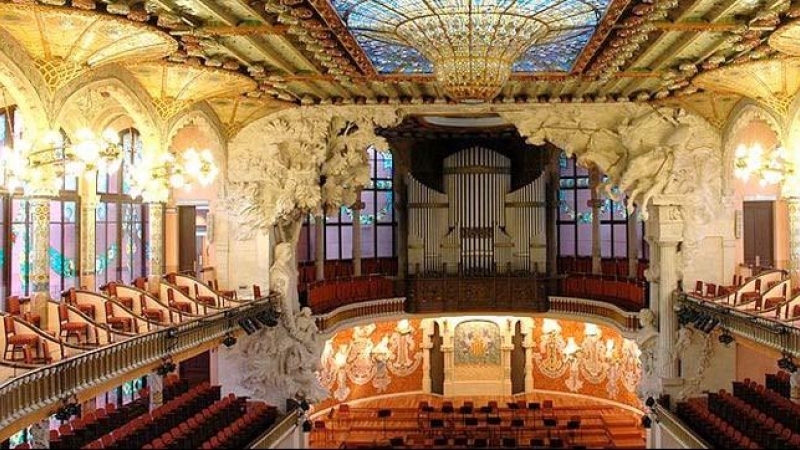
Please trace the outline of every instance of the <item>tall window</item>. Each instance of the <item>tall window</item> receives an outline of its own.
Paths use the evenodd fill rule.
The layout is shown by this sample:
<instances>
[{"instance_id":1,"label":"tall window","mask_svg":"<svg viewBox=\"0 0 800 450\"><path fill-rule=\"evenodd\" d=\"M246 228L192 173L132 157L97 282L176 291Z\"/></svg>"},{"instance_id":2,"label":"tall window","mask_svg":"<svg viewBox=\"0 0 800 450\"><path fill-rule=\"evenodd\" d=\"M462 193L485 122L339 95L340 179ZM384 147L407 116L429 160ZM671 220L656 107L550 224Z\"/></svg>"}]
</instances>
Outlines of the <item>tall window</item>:
<instances>
[{"instance_id":1,"label":"tall window","mask_svg":"<svg viewBox=\"0 0 800 450\"><path fill-rule=\"evenodd\" d=\"M370 163L370 184L363 189L360 197L365 206L360 213L362 258L391 257L396 256L396 239L395 234L396 224L393 207L392 179L393 175L393 160L390 152L382 152L371 147L367 149ZM353 212L351 208L344 206L333 216L325 218L324 251L326 260L352 259L352 234ZM307 217L304 223L298 246L298 261L313 261L315 257L316 241L315 227L319 225L313 217Z\"/></svg>"},{"instance_id":2,"label":"tall window","mask_svg":"<svg viewBox=\"0 0 800 450\"><path fill-rule=\"evenodd\" d=\"M567 158L563 152L560 158L559 211L558 225L559 235L559 256L592 256L592 225L593 213L589 203L591 196L588 170L577 166L574 158ZM601 201L600 212L600 242L601 258L626 258L628 249L628 237L627 233L628 219L624 194L615 190L614 195L618 200L613 200L603 193L598 197ZM639 244L639 258L644 257L643 234L643 222L637 221L637 238ZM603 174L602 182L608 179Z\"/></svg>"},{"instance_id":3,"label":"tall window","mask_svg":"<svg viewBox=\"0 0 800 450\"><path fill-rule=\"evenodd\" d=\"M146 265L144 244L146 240L146 207L139 201L133 199L128 195L129 189L125 174L131 166L141 160L142 146L138 131L131 128L121 131L120 138L124 152L124 161L119 171L115 175L98 173L97 184L97 191L100 196L100 202L96 211L96 280L98 285L117 280L129 283L137 277L145 275Z\"/></svg>"}]
</instances>

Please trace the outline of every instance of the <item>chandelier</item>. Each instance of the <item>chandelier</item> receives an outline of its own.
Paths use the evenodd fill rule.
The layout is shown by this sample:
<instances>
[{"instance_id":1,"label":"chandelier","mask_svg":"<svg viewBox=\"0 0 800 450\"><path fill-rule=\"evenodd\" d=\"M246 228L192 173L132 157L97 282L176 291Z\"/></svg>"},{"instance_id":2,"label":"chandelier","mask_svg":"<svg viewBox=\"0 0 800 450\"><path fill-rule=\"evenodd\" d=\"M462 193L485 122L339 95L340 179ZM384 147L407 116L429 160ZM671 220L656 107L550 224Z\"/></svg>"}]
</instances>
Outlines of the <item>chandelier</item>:
<instances>
[{"instance_id":1,"label":"chandelier","mask_svg":"<svg viewBox=\"0 0 800 450\"><path fill-rule=\"evenodd\" d=\"M497 95L511 74L513 64L533 46L565 40L589 29L601 18L604 1L593 2L570 0L553 1L531 0L441 0L434 2L418 0L393 0L387 3L381 0L335 0L335 6L350 29L363 43L366 39L413 48L423 54L432 64L437 81L453 99L464 102L478 102L490 100ZM376 55L389 58L393 55Z\"/></svg>"},{"instance_id":2,"label":"chandelier","mask_svg":"<svg viewBox=\"0 0 800 450\"><path fill-rule=\"evenodd\" d=\"M756 143L748 147L741 143L736 149L734 163L734 175L738 178L746 182L752 176L757 177L759 183L762 187L768 185L779 184L794 174L794 167L785 148L779 145L767 152L766 153L760 144Z\"/></svg>"},{"instance_id":3,"label":"chandelier","mask_svg":"<svg viewBox=\"0 0 800 450\"><path fill-rule=\"evenodd\" d=\"M218 174L219 170L214 162L212 152L207 149L199 152L195 149L189 148L179 158L171 153L166 153L157 158L148 158L131 168L127 175L130 186L130 195L135 198L140 196L144 202L150 203L167 202L169 195L170 189L182 189L190 191L195 181L204 186L211 184Z\"/></svg>"},{"instance_id":4,"label":"chandelier","mask_svg":"<svg viewBox=\"0 0 800 450\"><path fill-rule=\"evenodd\" d=\"M67 141L59 131L49 131L36 140L17 139L13 148L5 147L0 158L0 170L3 176L3 185L12 192L21 186L27 196L36 191L41 192L59 190L64 176L79 176L93 174L97 171L114 174L120 167L123 157L123 150L117 134L112 130L107 130L99 135L86 128L76 131L74 141Z\"/></svg>"}]
</instances>

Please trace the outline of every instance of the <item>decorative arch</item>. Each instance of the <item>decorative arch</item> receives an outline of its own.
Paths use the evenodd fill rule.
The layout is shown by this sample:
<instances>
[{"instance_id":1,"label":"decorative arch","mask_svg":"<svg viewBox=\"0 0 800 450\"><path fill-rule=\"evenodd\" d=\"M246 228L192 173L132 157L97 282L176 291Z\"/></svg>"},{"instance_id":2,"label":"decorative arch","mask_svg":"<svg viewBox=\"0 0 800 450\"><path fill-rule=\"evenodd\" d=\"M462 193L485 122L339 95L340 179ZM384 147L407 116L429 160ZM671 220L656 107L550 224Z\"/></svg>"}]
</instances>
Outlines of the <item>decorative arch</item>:
<instances>
[{"instance_id":1,"label":"decorative arch","mask_svg":"<svg viewBox=\"0 0 800 450\"><path fill-rule=\"evenodd\" d=\"M167 124L167 129L165 143L170 146L180 130L191 125L199 125L210 132L211 136L216 140L219 147L223 152L226 147L226 142L223 125L214 111L206 102L199 102L176 116Z\"/></svg>"},{"instance_id":2,"label":"decorative arch","mask_svg":"<svg viewBox=\"0 0 800 450\"><path fill-rule=\"evenodd\" d=\"M0 84L12 97L28 124L32 126L28 129L33 133L48 129L51 124L47 98L42 98L48 91L41 76L27 52L9 35L4 31L0 29Z\"/></svg>"},{"instance_id":3,"label":"decorative arch","mask_svg":"<svg viewBox=\"0 0 800 450\"><path fill-rule=\"evenodd\" d=\"M145 148L159 148L161 140L163 125L158 118L151 99L145 90L134 77L117 65L110 65L92 72L92 76L87 78L79 78L69 83L56 93L55 103L57 108L55 117L60 119L69 113L70 106L84 95L92 91L105 93L116 102L109 102L107 107L93 113L87 120L92 124L101 120L104 115L113 110L117 112L120 106L133 121L136 127L140 131Z\"/></svg>"},{"instance_id":4,"label":"decorative arch","mask_svg":"<svg viewBox=\"0 0 800 450\"><path fill-rule=\"evenodd\" d=\"M780 142L784 142L786 137L782 126L780 118L776 117L771 111L763 107L754 101L748 99L744 99L738 103L731 114L730 119L723 130L722 181L722 187L723 195L730 195L733 191L733 169L736 143L736 139L740 132L748 125L756 120L760 120L766 124L776 135Z\"/></svg>"}]
</instances>

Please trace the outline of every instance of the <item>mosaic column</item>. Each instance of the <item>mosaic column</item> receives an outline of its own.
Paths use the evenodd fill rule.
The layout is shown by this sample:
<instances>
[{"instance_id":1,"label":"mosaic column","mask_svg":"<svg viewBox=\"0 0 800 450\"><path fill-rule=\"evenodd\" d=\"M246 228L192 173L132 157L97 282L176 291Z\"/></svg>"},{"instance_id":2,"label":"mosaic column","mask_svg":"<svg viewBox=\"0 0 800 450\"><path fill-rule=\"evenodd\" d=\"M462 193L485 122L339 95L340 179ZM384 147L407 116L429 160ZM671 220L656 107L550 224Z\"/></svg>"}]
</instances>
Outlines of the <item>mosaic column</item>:
<instances>
[{"instance_id":1,"label":"mosaic column","mask_svg":"<svg viewBox=\"0 0 800 450\"><path fill-rule=\"evenodd\" d=\"M50 222L50 198L41 196L31 198L29 202L31 221L32 225L29 278L32 301L32 310L41 315L43 324L47 324L47 302L50 297L49 288L50 275L49 258Z\"/></svg>"},{"instance_id":2,"label":"mosaic column","mask_svg":"<svg viewBox=\"0 0 800 450\"><path fill-rule=\"evenodd\" d=\"M365 204L361 201L361 192L359 191L356 202L352 205L352 249L353 271L353 276L361 276L361 269L362 246L361 243L361 211L364 207Z\"/></svg>"},{"instance_id":3,"label":"mosaic column","mask_svg":"<svg viewBox=\"0 0 800 450\"><path fill-rule=\"evenodd\" d=\"M153 284L157 284L159 279L163 275L164 235L163 223L164 203L148 203L148 236L149 244L148 265L147 270L149 283L153 288Z\"/></svg>"},{"instance_id":4,"label":"mosaic column","mask_svg":"<svg viewBox=\"0 0 800 450\"><path fill-rule=\"evenodd\" d=\"M157 373L149 373L147 376L147 384L149 392L149 410L152 411L163 405L164 400L163 398L164 376Z\"/></svg>"},{"instance_id":5,"label":"mosaic column","mask_svg":"<svg viewBox=\"0 0 800 450\"><path fill-rule=\"evenodd\" d=\"M325 279L324 271L325 262L324 249L324 238L325 228L324 217L322 214L314 216L315 228L315 258L316 280L320 281Z\"/></svg>"},{"instance_id":6,"label":"mosaic column","mask_svg":"<svg viewBox=\"0 0 800 450\"><path fill-rule=\"evenodd\" d=\"M789 215L789 225L790 229L789 234L790 247L789 264L788 269L794 272L800 270L800 197L786 197Z\"/></svg>"},{"instance_id":7,"label":"mosaic column","mask_svg":"<svg viewBox=\"0 0 800 450\"><path fill-rule=\"evenodd\" d=\"M601 252L600 217L600 207L602 203L599 198L598 187L600 183L600 172L596 166L589 169L589 185L591 198L588 202L592 212L592 273L597 275L602 274Z\"/></svg>"},{"instance_id":8,"label":"mosaic column","mask_svg":"<svg viewBox=\"0 0 800 450\"><path fill-rule=\"evenodd\" d=\"M87 188L81 196L80 227L80 254L81 261L80 286L84 287L89 290L96 290L96 213L99 197L96 193L92 192ZM88 177L94 179L96 177Z\"/></svg>"},{"instance_id":9,"label":"mosaic column","mask_svg":"<svg viewBox=\"0 0 800 450\"><path fill-rule=\"evenodd\" d=\"M39 449L50 449L50 423L49 418L34 423L30 428L30 438L29 442L32 448Z\"/></svg>"}]
</instances>

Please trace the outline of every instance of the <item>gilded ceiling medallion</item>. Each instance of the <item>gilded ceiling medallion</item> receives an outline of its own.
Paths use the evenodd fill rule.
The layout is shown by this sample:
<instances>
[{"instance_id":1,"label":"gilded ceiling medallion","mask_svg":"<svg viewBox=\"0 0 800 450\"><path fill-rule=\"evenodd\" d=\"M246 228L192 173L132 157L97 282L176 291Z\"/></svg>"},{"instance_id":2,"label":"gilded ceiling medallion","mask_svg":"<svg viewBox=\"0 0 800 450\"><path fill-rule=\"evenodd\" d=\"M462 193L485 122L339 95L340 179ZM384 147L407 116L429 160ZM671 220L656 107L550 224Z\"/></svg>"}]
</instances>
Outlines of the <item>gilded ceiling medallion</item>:
<instances>
[{"instance_id":1,"label":"gilded ceiling medallion","mask_svg":"<svg viewBox=\"0 0 800 450\"><path fill-rule=\"evenodd\" d=\"M15 39L32 57L49 87L53 92L88 69L115 62L130 61L142 61L158 59L168 55L177 49L177 42L167 34L153 27L114 16L97 12L71 8L33 4L0 3L0 27Z\"/></svg>"},{"instance_id":2,"label":"gilded ceiling medallion","mask_svg":"<svg viewBox=\"0 0 800 450\"><path fill-rule=\"evenodd\" d=\"M787 115L789 105L800 88L800 58L794 57L786 57L777 59L756 61L740 64L727 66L704 72L695 77L692 82L695 86L710 91L736 94L756 100L783 116Z\"/></svg>"},{"instance_id":3,"label":"gilded ceiling medallion","mask_svg":"<svg viewBox=\"0 0 800 450\"><path fill-rule=\"evenodd\" d=\"M795 20L777 29L770 37L768 42L771 47L781 52L795 56L800 56L800 20Z\"/></svg>"},{"instance_id":4,"label":"gilded ceiling medallion","mask_svg":"<svg viewBox=\"0 0 800 450\"><path fill-rule=\"evenodd\" d=\"M152 97L158 111L162 118L169 118L196 102L216 97L226 97L239 95L256 88L255 81L239 73L205 66L174 63L163 61L152 61L138 64L128 64L127 67Z\"/></svg>"}]
</instances>

